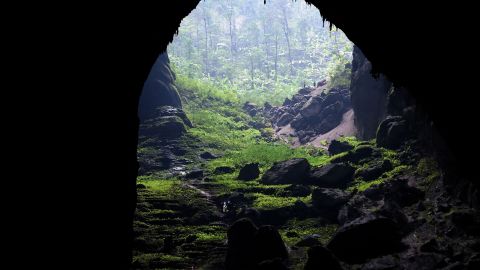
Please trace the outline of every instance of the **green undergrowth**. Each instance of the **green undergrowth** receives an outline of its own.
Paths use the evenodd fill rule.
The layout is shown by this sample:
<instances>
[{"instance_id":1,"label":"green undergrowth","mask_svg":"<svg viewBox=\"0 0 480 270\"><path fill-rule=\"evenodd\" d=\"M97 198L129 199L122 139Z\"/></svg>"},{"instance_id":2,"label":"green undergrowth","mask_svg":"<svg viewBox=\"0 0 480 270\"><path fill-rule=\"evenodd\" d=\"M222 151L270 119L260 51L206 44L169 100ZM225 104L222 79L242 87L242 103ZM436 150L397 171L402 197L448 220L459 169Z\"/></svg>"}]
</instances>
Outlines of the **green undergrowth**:
<instances>
[{"instance_id":1,"label":"green undergrowth","mask_svg":"<svg viewBox=\"0 0 480 270\"><path fill-rule=\"evenodd\" d=\"M210 161L207 167L211 170L220 166L230 166L238 169L245 164L254 162L259 163L262 172L268 168L275 162L296 158L306 158L314 166L325 164L330 157L322 150L311 147L302 147L294 148L282 142L272 142L273 131L269 122L260 115L250 116L243 111L241 103L235 93L212 84L179 76L176 82L180 93L184 98L184 108L189 118L194 123L194 128L189 129L189 133L202 141L206 149L221 155L221 158Z\"/></svg>"},{"instance_id":2,"label":"green undergrowth","mask_svg":"<svg viewBox=\"0 0 480 270\"><path fill-rule=\"evenodd\" d=\"M138 196L137 208L134 221L135 243L133 263L138 269L190 269L192 265L198 265L211 259L209 253L212 249L224 246L226 236L226 227L210 224L202 220L201 216L215 211L214 205L209 205L202 194L196 190L186 187L179 179L160 179L153 176L139 176L137 182L145 187L137 190ZM174 249L165 250L165 239L171 237L174 243Z\"/></svg>"}]
</instances>

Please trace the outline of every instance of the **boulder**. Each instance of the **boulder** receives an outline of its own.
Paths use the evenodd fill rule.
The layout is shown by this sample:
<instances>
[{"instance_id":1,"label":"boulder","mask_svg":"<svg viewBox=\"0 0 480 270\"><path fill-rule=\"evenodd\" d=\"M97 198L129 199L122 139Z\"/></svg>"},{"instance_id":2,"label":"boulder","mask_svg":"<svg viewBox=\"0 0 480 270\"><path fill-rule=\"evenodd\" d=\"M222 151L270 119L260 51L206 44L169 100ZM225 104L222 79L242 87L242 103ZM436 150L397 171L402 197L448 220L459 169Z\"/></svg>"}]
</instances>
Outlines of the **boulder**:
<instances>
[{"instance_id":1,"label":"boulder","mask_svg":"<svg viewBox=\"0 0 480 270\"><path fill-rule=\"evenodd\" d=\"M344 188L353 180L353 176L355 169L348 164L344 163L331 163L333 164L328 164L321 167L313 169L310 175L309 179L309 183L320 187L331 188Z\"/></svg>"},{"instance_id":2,"label":"boulder","mask_svg":"<svg viewBox=\"0 0 480 270\"><path fill-rule=\"evenodd\" d=\"M249 219L241 219L233 223L231 227L228 229L227 234L228 247L226 257L225 266L227 270L236 270L253 269L256 264L254 258L255 255L254 250L254 242L258 229Z\"/></svg>"},{"instance_id":3,"label":"boulder","mask_svg":"<svg viewBox=\"0 0 480 270\"><path fill-rule=\"evenodd\" d=\"M303 106L300 110L300 113L302 116L307 118L310 117L318 116L322 110L323 106L322 108L323 98L320 96L314 96L309 99Z\"/></svg>"},{"instance_id":4,"label":"boulder","mask_svg":"<svg viewBox=\"0 0 480 270\"><path fill-rule=\"evenodd\" d=\"M260 227L255 237L254 246L256 257L256 262L262 262L266 260L270 260L278 258L281 259L288 259L288 252L280 234L277 229L270 225L266 225Z\"/></svg>"},{"instance_id":5,"label":"boulder","mask_svg":"<svg viewBox=\"0 0 480 270\"><path fill-rule=\"evenodd\" d=\"M241 180L245 180L247 181L257 179L259 176L260 172L258 163L250 163L241 168L237 179Z\"/></svg>"},{"instance_id":6,"label":"boulder","mask_svg":"<svg viewBox=\"0 0 480 270\"><path fill-rule=\"evenodd\" d=\"M362 216L368 215L371 211L371 209L376 209L380 204L376 202L371 200L361 194L354 194L350 199L339 211L337 218L338 223L341 225L352 221Z\"/></svg>"},{"instance_id":7,"label":"boulder","mask_svg":"<svg viewBox=\"0 0 480 270\"><path fill-rule=\"evenodd\" d=\"M359 145L354 148L354 149L349 151L344 155L331 160L332 163L349 162L354 163L358 163L362 161L367 161L374 157L380 156L379 155L379 153L377 149L370 145L362 144L364 145Z\"/></svg>"},{"instance_id":8,"label":"boulder","mask_svg":"<svg viewBox=\"0 0 480 270\"><path fill-rule=\"evenodd\" d=\"M293 184L287 187L282 190L279 195L281 196L292 197L303 197L307 196L311 194L311 190L309 186Z\"/></svg>"},{"instance_id":9,"label":"boulder","mask_svg":"<svg viewBox=\"0 0 480 270\"><path fill-rule=\"evenodd\" d=\"M243 106L242 108L251 116L255 116L257 113L257 105L254 103L250 102L246 102Z\"/></svg>"},{"instance_id":10,"label":"boulder","mask_svg":"<svg viewBox=\"0 0 480 270\"><path fill-rule=\"evenodd\" d=\"M323 106L326 107L338 102L342 102L344 99L344 97L341 92L337 89L333 89L329 91L323 101Z\"/></svg>"},{"instance_id":11,"label":"boulder","mask_svg":"<svg viewBox=\"0 0 480 270\"><path fill-rule=\"evenodd\" d=\"M217 156L211 153L206 151L206 152L201 153L200 156L202 158L207 160L219 158Z\"/></svg>"},{"instance_id":12,"label":"boulder","mask_svg":"<svg viewBox=\"0 0 480 270\"><path fill-rule=\"evenodd\" d=\"M309 248L308 253L308 258L303 270L317 270L321 269L336 270L341 270L343 269L340 263L336 257L326 248L320 245Z\"/></svg>"},{"instance_id":13,"label":"boulder","mask_svg":"<svg viewBox=\"0 0 480 270\"><path fill-rule=\"evenodd\" d=\"M168 138L172 139L174 138L178 138L185 134L187 130L185 125L183 121L180 117L176 116L166 116L162 117L156 118L152 120L148 120L140 126L140 135L145 136L151 137Z\"/></svg>"},{"instance_id":14,"label":"boulder","mask_svg":"<svg viewBox=\"0 0 480 270\"><path fill-rule=\"evenodd\" d=\"M393 164L387 159L372 165L366 168L358 171L357 173L356 171L355 178L360 177L367 181L374 180L378 178L384 173L393 169Z\"/></svg>"},{"instance_id":15,"label":"boulder","mask_svg":"<svg viewBox=\"0 0 480 270\"><path fill-rule=\"evenodd\" d=\"M332 140L328 148L328 153L329 151L330 155L335 155L344 152L346 152L353 149L354 147L347 142L344 141Z\"/></svg>"},{"instance_id":16,"label":"boulder","mask_svg":"<svg viewBox=\"0 0 480 270\"><path fill-rule=\"evenodd\" d=\"M364 262L368 259L390 254L400 251L405 247L401 244L402 233L397 223L391 219L381 216L371 214L357 219L345 224L339 228L330 241L327 246L339 259L351 264Z\"/></svg>"},{"instance_id":17,"label":"boulder","mask_svg":"<svg viewBox=\"0 0 480 270\"><path fill-rule=\"evenodd\" d=\"M313 128L320 134L324 134L338 126L342 120L343 112L334 111L327 114L321 114L318 119L322 119L320 123L316 124Z\"/></svg>"},{"instance_id":18,"label":"boulder","mask_svg":"<svg viewBox=\"0 0 480 270\"><path fill-rule=\"evenodd\" d=\"M398 149L404 141L405 142L408 138L409 132L407 122L400 116L395 116L393 117L388 117L379 125L376 138L376 142L379 147L383 147L389 149Z\"/></svg>"},{"instance_id":19,"label":"boulder","mask_svg":"<svg viewBox=\"0 0 480 270\"><path fill-rule=\"evenodd\" d=\"M224 174L233 173L235 169L233 167L223 166L219 166L221 167L216 167L214 170L214 174Z\"/></svg>"},{"instance_id":20,"label":"boulder","mask_svg":"<svg viewBox=\"0 0 480 270\"><path fill-rule=\"evenodd\" d=\"M283 103L282 106L288 106L292 104L293 104L292 100L288 98L286 98Z\"/></svg>"},{"instance_id":21,"label":"boulder","mask_svg":"<svg viewBox=\"0 0 480 270\"><path fill-rule=\"evenodd\" d=\"M300 114L299 114L294 117L290 124L292 128L293 128L296 130L300 130L304 129L308 126L309 122L309 119L304 117Z\"/></svg>"},{"instance_id":22,"label":"boulder","mask_svg":"<svg viewBox=\"0 0 480 270\"><path fill-rule=\"evenodd\" d=\"M294 118L295 117L291 114L287 112L288 113L285 113L281 116L277 122L277 125L280 126L284 126L291 122Z\"/></svg>"},{"instance_id":23,"label":"boulder","mask_svg":"<svg viewBox=\"0 0 480 270\"><path fill-rule=\"evenodd\" d=\"M425 194L424 192L413 185L415 181L411 181L407 178L399 178L394 180L386 183L385 191L386 189L385 196L385 200L394 202L400 206L404 207L412 205L424 198Z\"/></svg>"},{"instance_id":24,"label":"boulder","mask_svg":"<svg viewBox=\"0 0 480 270\"><path fill-rule=\"evenodd\" d=\"M176 116L180 118L181 118L185 125L189 127L193 127L193 125L189 119L188 118L185 112L180 108L175 107L171 106L161 106L156 109L156 115L157 117Z\"/></svg>"},{"instance_id":25,"label":"boulder","mask_svg":"<svg viewBox=\"0 0 480 270\"><path fill-rule=\"evenodd\" d=\"M321 236L317 234L311 234L313 235L308 235L304 237L298 242L295 245L295 246L300 247L311 247L319 245L321 245L321 240L320 242Z\"/></svg>"},{"instance_id":26,"label":"boulder","mask_svg":"<svg viewBox=\"0 0 480 270\"><path fill-rule=\"evenodd\" d=\"M193 179L202 178L204 174L204 171L200 169L196 169L194 170L193 170L189 172L185 175L185 178L189 179Z\"/></svg>"},{"instance_id":27,"label":"boulder","mask_svg":"<svg viewBox=\"0 0 480 270\"><path fill-rule=\"evenodd\" d=\"M312 204L320 211L321 215L330 220L336 221L340 208L346 204L349 199L349 194L339 189L325 188L315 188L312 193Z\"/></svg>"},{"instance_id":28,"label":"boulder","mask_svg":"<svg viewBox=\"0 0 480 270\"><path fill-rule=\"evenodd\" d=\"M302 88L297 92L300 94L304 95L308 95L316 88L308 87L309 86Z\"/></svg>"},{"instance_id":29,"label":"boulder","mask_svg":"<svg viewBox=\"0 0 480 270\"><path fill-rule=\"evenodd\" d=\"M265 262L277 260L281 262L288 258L288 252L279 232L272 226L262 226L258 228L248 219L239 219L227 230L228 245L225 266L227 270L233 270L256 269L260 264L263 268L259 269L285 269L283 268L270 268L266 266L272 267L271 263ZM272 265L280 266L281 264L276 263Z\"/></svg>"},{"instance_id":30,"label":"boulder","mask_svg":"<svg viewBox=\"0 0 480 270\"><path fill-rule=\"evenodd\" d=\"M296 158L292 159L275 163L270 169L265 172L261 180L262 184L296 184L303 183L308 176L310 169L310 165L306 159L302 158Z\"/></svg>"}]
</instances>

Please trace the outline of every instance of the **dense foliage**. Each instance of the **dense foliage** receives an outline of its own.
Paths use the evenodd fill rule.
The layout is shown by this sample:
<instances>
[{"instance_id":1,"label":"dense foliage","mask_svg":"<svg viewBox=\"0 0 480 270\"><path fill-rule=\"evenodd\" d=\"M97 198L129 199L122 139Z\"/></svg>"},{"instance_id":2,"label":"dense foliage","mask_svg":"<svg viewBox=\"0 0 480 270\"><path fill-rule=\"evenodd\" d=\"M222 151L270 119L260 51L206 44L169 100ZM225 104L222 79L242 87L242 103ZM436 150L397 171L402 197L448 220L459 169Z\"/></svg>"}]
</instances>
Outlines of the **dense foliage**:
<instances>
[{"instance_id":1,"label":"dense foliage","mask_svg":"<svg viewBox=\"0 0 480 270\"><path fill-rule=\"evenodd\" d=\"M298 90L303 85L310 85L326 78L332 85L345 85L349 83L349 64L351 60L352 44L341 31L322 26L323 22L318 10L301 1L279 0L271 0L266 3L256 0L235 1L231 0L210 0L201 2L191 14L183 20L178 33L168 50L173 66L177 74L190 78L214 83L219 87L236 91L243 101L248 100L260 103L268 101L278 104Z\"/></svg>"}]
</instances>

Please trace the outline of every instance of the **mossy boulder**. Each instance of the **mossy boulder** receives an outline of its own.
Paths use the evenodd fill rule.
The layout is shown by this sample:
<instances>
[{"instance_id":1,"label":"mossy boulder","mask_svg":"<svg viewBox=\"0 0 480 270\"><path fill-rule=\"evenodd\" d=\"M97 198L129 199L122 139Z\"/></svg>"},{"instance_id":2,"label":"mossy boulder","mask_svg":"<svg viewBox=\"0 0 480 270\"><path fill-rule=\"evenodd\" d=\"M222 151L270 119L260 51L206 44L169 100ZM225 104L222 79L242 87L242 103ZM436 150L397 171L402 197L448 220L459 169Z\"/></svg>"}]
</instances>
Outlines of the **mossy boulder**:
<instances>
[{"instance_id":1,"label":"mossy boulder","mask_svg":"<svg viewBox=\"0 0 480 270\"><path fill-rule=\"evenodd\" d=\"M241 168L237 179L247 181L257 179L259 176L260 172L258 163L250 163L248 164L247 164Z\"/></svg>"},{"instance_id":2,"label":"mossy boulder","mask_svg":"<svg viewBox=\"0 0 480 270\"><path fill-rule=\"evenodd\" d=\"M176 116L163 116L165 117L160 117L153 120L147 122L141 126L140 131L140 135L149 137L170 138L179 138L187 132L187 129L183 121L180 117Z\"/></svg>"},{"instance_id":3,"label":"mossy boulder","mask_svg":"<svg viewBox=\"0 0 480 270\"><path fill-rule=\"evenodd\" d=\"M344 188L353 180L354 168L350 165L346 163L331 163L318 168L313 169L308 180L310 184L315 185L320 187L331 188Z\"/></svg>"},{"instance_id":4,"label":"mossy boulder","mask_svg":"<svg viewBox=\"0 0 480 270\"><path fill-rule=\"evenodd\" d=\"M381 155L378 149L371 145L367 144L359 144L359 145L354 148L354 149L347 152L343 155L339 155L339 156L332 159L331 162L334 163L350 162L351 163L363 163L364 161L368 161L372 159Z\"/></svg>"},{"instance_id":5,"label":"mossy boulder","mask_svg":"<svg viewBox=\"0 0 480 270\"><path fill-rule=\"evenodd\" d=\"M288 160L274 163L270 169L265 172L261 180L262 184L299 184L304 182L308 177L310 170L310 164L306 159L302 158L296 158Z\"/></svg>"},{"instance_id":6,"label":"mossy boulder","mask_svg":"<svg viewBox=\"0 0 480 270\"><path fill-rule=\"evenodd\" d=\"M356 171L355 174L355 178L360 177L363 179L368 181L373 180L378 178L384 173L389 171L393 169L393 166L391 161L387 159L384 159L386 160L374 162L367 167L366 168L362 168Z\"/></svg>"},{"instance_id":7,"label":"mossy boulder","mask_svg":"<svg viewBox=\"0 0 480 270\"><path fill-rule=\"evenodd\" d=\"M391 117L387 117L379 126L377 131L376 140L377 145L389 149L398 149L402 144L404 142L408 139L409 133L407 121L400 116L395 116Z\"/></svg>"},{"instance_id":8,"label":"mossy boulder","mask_svg":"<svg viewBox=\"0 0 480 270\"><path fill-rule=\"evenodd\" d=\"M346 141L332 140L328 148L328 152L332 155L335 155L344 152L346 152L353 149L354 147Z\"/></svg>"},{"instance_id":9,"label":"mossy boulder","mask_svg":"<svg viewBox=\"0 0 480 270\"><path fill-rule=\"evenodd\" d=\"M356 263L362 263L369 259L393 253L402 250L403 246L401 242L402 235L400 226L392 219L381 216L371 214L354 220L342 226L335 234L328 244L327 247L341 260L351 264Z\"/></svg>"},{"instance_id":10,"label":"mossy boulder","mask_svg":"<svg viewBox=\"0 0 480 270\"><path fill-rule=\"evenodd\" d=\"M332 221L336 221L340 208L347 203L349 198L349 194L339 189L325 188L315 188L312 193L312 204L320 211L321 215L328 219Z\"/></svg>"}]
</instances>

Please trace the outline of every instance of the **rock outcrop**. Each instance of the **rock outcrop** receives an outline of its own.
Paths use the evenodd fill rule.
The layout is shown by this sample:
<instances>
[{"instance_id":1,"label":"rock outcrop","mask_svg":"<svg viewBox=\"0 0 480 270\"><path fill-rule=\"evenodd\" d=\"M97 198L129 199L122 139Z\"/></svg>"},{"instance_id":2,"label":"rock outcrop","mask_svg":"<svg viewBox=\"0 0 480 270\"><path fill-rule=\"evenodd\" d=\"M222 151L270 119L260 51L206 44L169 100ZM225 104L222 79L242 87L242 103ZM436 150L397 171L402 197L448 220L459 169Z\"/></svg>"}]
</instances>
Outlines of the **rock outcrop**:
<instances>
[{"instance_id":1,"label":"rock outcrop","mask_svg":"<svg viewBox=\"0 0 480 270\"><path fill-rule=\"evenodd\" d=\"M355 124L357 128L357 136L362 139L368 140L374 138L376 133L377 128L380 122L385 118L387 109L387 97L392 84L384 75L379 75L376 79L371 72L372 66L370 62L358 47L354 45L352 67L352 76L350 89L352 106L355 113Z\"/></svg>"},{"instance_id":2,"label":"rock outcrop","mask_svg":"<svg viewBox=\"0 0 480 270\"><path fill-rule=\"evenodd\" d=\"M139 116L142 121L154 116L157 108L161 106L171 106L177 108L182 108L181 101L177 90L174 84L175 79L175 75L171 69L168 54L165 52L160 55L153 66L144 85L140 99L139 106Z\"/></svg>"},{"instance_id":3,"label":"rock outcrop","mask_svg":"<svg viewBox=\"0 0 480 270\"><path fill-rule=\"evenodd\" d=\"M297 94L293 95L291 99L287 98L284 102L282 106L273 106L266 104L263 108L262 113L271 120L272 125L278 130L285 127L291 127L294 131L294 135L299 138L301 143L307 143L317 136L328 132L338 126L342 120L343 114L351 109L349 89L343 88L338 88L326 89L326 81L322 81L315 87L306 87L299 90ZM246 103L243 108L251 115L259 112L259 109L254 104Z\"/></svg>"},{"instance_id":4,"label":"rock outcrop","mask_svg":"<svg viewBox=\"0 0 480 270\"><path fill-rule=\"evenodd\" d=\"M161 138L178 138L186 133L187 127L194 127L190 121L187 117L185 113L182 109L169 106L162 106L155 109L155 113L145 120L140 127L140 136L156 137Z\"/></svg>"}]
</instances>

